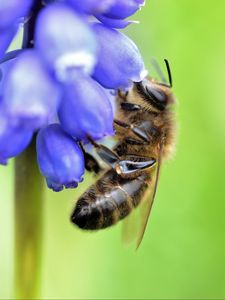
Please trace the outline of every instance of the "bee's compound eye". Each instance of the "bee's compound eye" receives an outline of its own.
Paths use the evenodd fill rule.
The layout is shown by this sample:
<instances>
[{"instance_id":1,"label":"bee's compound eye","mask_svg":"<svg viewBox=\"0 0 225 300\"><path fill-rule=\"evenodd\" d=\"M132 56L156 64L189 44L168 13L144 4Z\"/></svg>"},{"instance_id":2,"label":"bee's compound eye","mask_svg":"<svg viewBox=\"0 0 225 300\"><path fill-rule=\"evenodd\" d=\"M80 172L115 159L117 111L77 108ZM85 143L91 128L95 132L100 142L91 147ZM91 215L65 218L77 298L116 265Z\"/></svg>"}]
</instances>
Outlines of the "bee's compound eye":
<instances>
[{"instance_id":1,"label":"bee's compound eye","mask_svg":"<svg viewBox=\"0 0 225 300\"><path fill-rule=\"evenodd\" d=\"M147 80L143 80L142 82L138 82L136 85L137 89L144 99L154 107L158 109L159 110L164 110L166 106L168 101L167 96L163 90L160 90L160 87L155 86L157 85L152 84Z\"/></svg>"},{"instance_id":2,"label":"bee's compound eye","mask_svg":"<svg viewBox=\"0 0 225 300\"><path fill-rule=\"evenodd\" d=\"M166 94L162 91L154 87L148 86L146 86L146 93L147 93L152 105L156 107L156 108L160 110L164 110L167 103L167 98Z\"/></svg>"},{"instance_id":3,"label":"bee's compound eye","mask_svg":"<svg viewBox=\"0 0 225 300\"><path fill-rule=\"evenodd\" d=\"M167 98L164 92L158 90L154 88L152 88L146 87L146 91L150 94L149 95L154 97L158 102L164 104L162 103L166 104L167 100Z\"/></svg>"}]
</instances>

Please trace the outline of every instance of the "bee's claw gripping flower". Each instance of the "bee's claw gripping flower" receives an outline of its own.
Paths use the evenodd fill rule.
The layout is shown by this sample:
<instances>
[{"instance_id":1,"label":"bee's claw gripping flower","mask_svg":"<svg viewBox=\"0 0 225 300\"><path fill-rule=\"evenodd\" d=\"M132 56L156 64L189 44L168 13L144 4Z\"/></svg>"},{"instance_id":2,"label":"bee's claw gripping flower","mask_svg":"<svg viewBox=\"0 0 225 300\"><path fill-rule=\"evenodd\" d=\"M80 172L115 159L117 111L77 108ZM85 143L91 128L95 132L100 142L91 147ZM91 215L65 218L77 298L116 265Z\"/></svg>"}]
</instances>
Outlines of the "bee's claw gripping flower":
<instances>
[{"instance_id":1,"label":"bee's claw gripping flower","mask_svg":"<svg viewBox=\"0 0 225 300\"><path fill-rule=\"evenodd\" d=\"M39 167L41 172L46 178L47 183L49 188L53 189L55 191L60 191L65 187L67 188L76 187L78 182L82 181L82 177L84 173L84 161L83 154L81 150L74 140L66 133L62 130L59 124L51 124L45 128L41 129L38 134L37 139L37 156Z\"/></svg>"},{"instance_id":2,"label":"bee's claw gripping flower","mask_svg":"<svg viewBox=\"0 0 225 300\"><path fill-rule=\"evenodd\" d=\"M35 50L27 50L16 58L5 79L3 90L3 104L8 114L11 117L14 124L20 124L30 128L37 129L47 124L49 118L56 113L59 102L60 96L58 87L45 69L44 65L37 54Z\"/></svg>"},{"instance_id":3,"label":"bee's claw gripping flower","mask_svg":"<svg viewBox=\"0 0 225 300\"><path fill-rule=\"evenodd\" d=\"M3 114L2 109L1 107L0 116L0 164L4 164L3 165L7 164L7 160L10 158L15 156L19 154L27 147L30 142L32 137L32 133L30 130L22 128L23 127L15 127L10 124L10 120L6 118L5 114Z\"/></svg>"},{"instance_id":4,"label":"bee's claw gripping flower","mask_svg":"<svg viewBox=\"0 0 225 300\"><path fill-rule=\"evenodd\" d=\"M31 0L0 0L0 28L5 28L9 26L15 21L19 18L24 17L25 17L28 11L31 6L33 1Z\"/></svg>"},{"instance_id":5,"label":"bee's claw gripping flower","mask_svg":"<svg viewBox=\"0 0 225 300\"><path fill-rule=\"evenodd\" d=\"M144 64L139 51L135 44L125 35L113 29L105 27L104 25L96 23L93 26L95 32L96 32L100 46L99 53L99 59L94 71L93 77L105 87L113 89L127 89L132 86L132 82L138 82L142 80L146 75L146 71L144 67Z\"/></svg>"},{"instance_id":6,"label":"bee's claw gripping flower","mask_svg":"<svg viewBox=\"0 0 225 300\"><path fill-rule=\"evenodd\" d=\"M91 135L93 139L99 139L106 135L110 135L114 134L113 129L113 114L111 105L106 92L97 82L81 72L76 72L77 78L73 78L65 87L63 94L62 104L59 109L59 118L63 128L67 132L77 140L85 140L87 135Z\"/></svg>"},{"instance_id":7,"label":"bee's claw gripping flower","mask_svg":"<svg viewBox=\"0 0 225 300\"><path fill-rule=\"evenodd\" d=\"M88 72L92 71L96 59L97 45L95 36L91 29L79 15L74 12L67 6L63 4L54 4L48 6L42 10L37 20L36 31L36 45L44 60L48 63L49 67L54 69L57 78L61 81L67 80L67 70L71 70L71 68L82 68Z\"/></svg>"}]
</instances>

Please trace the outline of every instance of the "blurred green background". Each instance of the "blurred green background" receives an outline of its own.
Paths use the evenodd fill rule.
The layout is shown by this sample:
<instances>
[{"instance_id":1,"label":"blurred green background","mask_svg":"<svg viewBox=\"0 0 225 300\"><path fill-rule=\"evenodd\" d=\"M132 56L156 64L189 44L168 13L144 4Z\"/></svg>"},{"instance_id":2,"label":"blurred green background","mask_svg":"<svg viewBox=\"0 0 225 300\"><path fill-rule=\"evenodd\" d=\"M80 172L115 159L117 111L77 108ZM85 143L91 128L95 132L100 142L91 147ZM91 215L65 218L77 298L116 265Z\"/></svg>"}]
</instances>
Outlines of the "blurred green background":
<instances>
[{"instance_id":1,"label":"blurred green background","mask_svg":"<svg viewBox=\"0 0 225 300\"><path fill-rule=\"evenodd\" d=\"M225 24L225 1L167 0L147 0L147 4L134 18L140 21L140 25L130 26L126 32L139 46L147 66L151 73L151 58L155 57L160 63L167 57L171 66L175 93L178 100L177 110L179 129L176 154L173 160L163 166L156 199L143 243L137 253L122 246L120 235L121 225L108 230L92 234L79 231L69 223L69 217L74 201L91 181L90 176L78 191L65 191L57 194L47 190L45 205L42 283L42 299L97 299L106 298L181 299L225 299L225 181L223 173L225 169L225 40L224 36ZM0 166L0 298L13 298L13 162L6 168Z\"/></svg>"}]
</instances>

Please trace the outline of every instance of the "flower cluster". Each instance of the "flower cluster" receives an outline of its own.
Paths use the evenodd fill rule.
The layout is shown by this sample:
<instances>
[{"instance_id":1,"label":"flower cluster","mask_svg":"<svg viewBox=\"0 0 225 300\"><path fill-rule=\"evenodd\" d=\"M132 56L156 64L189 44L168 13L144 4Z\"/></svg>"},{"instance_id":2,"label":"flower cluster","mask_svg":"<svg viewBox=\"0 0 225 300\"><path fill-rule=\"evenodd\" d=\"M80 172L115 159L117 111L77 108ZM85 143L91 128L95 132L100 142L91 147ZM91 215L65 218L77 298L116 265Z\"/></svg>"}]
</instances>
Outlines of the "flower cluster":
<instances>
[{"instance_id":1,"label":"flower cluster","mask_svg":"<svg viewBox=\"0 0 225 300\"><path fill-rule=\"evenodd\" d=\"M113 113L108 90L128 90L134 81L141 81L146 74L141 56L135 44L126 36L117 29L125 27L133 21L125 19L133 14L144 5L144 0L47 0L43 1L35 0L0 0L0 164L6 164L8 159L21 153L29 144L33 136L37 134L37 159L41 173L45 176L48 186L57 192L65 188L76 187L81 180L84 172L84 157L78 142L85 142L89 136L96 140L108 135L113 135ZM22 48L12 52L5 53L22 23L23 29L23 43Z\"/></svg>"}]
</instances>

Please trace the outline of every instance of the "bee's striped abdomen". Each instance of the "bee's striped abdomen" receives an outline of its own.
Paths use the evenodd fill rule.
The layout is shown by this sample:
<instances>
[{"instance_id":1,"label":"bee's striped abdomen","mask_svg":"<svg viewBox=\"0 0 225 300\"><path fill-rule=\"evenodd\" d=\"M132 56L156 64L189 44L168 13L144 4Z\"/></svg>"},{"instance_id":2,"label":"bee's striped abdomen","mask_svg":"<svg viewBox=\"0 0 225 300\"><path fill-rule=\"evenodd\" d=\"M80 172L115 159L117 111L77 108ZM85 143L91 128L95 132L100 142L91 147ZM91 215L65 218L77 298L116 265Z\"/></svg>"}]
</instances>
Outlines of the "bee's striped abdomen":
<instances>
[{"instance_id":1,"label":"bee's striped abdomen","mask_svg":"<svg viewBox=\"0 0 225 300\"><path fill-rule=\"evenodd\" d=\"M134 179L124 179L116 174L114 170L110 170L93 185L79 198L71 217L71 221L83 229L93 230L107 227L112 225L122 219L130 213L132 209L138 205L142 197L148 186L149 180L149 175L143 172L143 174Z\"/></svg>"}]
</instances>

